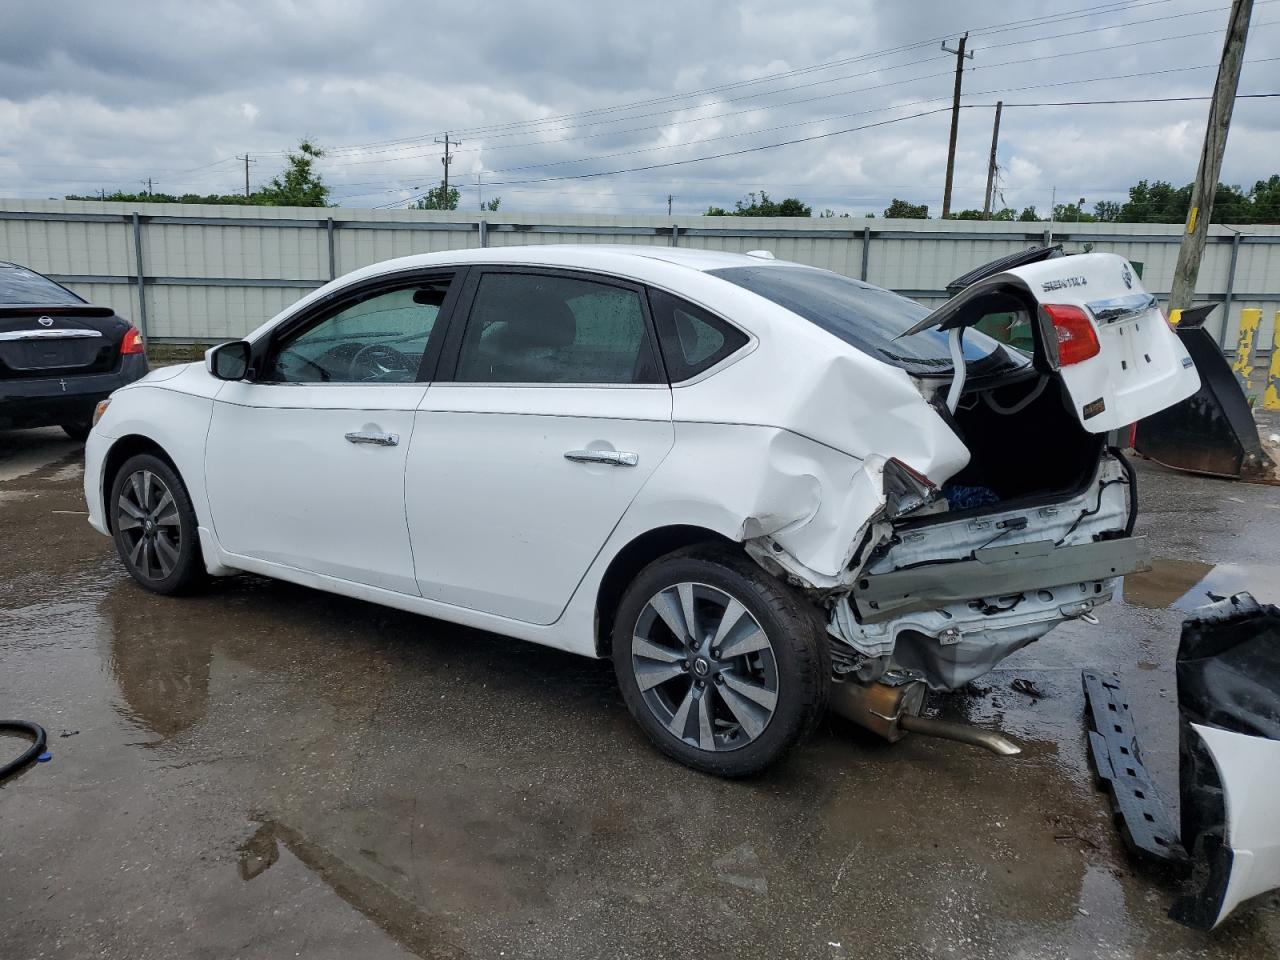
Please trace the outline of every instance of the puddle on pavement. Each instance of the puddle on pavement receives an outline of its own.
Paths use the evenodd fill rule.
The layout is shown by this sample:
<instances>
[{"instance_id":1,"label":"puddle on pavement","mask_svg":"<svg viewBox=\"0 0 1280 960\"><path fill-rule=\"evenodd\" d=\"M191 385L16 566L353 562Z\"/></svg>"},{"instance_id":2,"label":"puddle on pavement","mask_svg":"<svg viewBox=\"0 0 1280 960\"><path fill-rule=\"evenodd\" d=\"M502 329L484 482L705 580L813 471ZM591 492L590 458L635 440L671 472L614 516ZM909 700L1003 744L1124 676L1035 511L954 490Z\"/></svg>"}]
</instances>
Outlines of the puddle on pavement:
<instances>
[{"instance_id":1,"label":"puddle on pavement","mask_svg":"<svg viewBox=\"0 0 1280 960\"><path fill-rule=\"evenodd\" d=\"M1280 601L1280 568L1260 565L1223 563L1219 564L1169 558L1153 558L1151 571L1127 575L1123 582L1122 599L1133 606L1155 609L1169 608L1189 613L1217 598L1247 590L1262 603Z\"/></svg>"}]
</instances>

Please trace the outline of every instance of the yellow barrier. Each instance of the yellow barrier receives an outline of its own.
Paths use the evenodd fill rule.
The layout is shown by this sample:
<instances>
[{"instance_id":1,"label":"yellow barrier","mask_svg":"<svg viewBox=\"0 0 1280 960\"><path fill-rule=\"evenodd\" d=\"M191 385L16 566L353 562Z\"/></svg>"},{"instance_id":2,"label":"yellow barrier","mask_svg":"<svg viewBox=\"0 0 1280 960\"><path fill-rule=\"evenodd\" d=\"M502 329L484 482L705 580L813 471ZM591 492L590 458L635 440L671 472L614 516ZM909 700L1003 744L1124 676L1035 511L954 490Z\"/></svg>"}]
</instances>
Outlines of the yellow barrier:
<instances>
[{"instance_id":1,"label":"yellow barrier","mask_svg":"<svg viewBox=\"0 0 1280 960\"><path fill-rule=\"evenodd\" d=\"M1263 408L1270 410L1280 410L1280 311L1277 311L1273 330L1273 344L1268 375L1263 400Z\"/></svg>"},{"instance_id":2,"label":"yellow barrier","mask_svg":"<svg viewBox=\"0 0 1280 960\"><path fill-rule=\"evenodd\" d=\"M1247 382L1250 378L1253 370L1252 360L1255 338L1261 322L1262 311L1258 308L1246 308L1241 310L1241 317L1236 350L1236 356L1231 369L1240 374Z\"/></svg>"}]
</instances>

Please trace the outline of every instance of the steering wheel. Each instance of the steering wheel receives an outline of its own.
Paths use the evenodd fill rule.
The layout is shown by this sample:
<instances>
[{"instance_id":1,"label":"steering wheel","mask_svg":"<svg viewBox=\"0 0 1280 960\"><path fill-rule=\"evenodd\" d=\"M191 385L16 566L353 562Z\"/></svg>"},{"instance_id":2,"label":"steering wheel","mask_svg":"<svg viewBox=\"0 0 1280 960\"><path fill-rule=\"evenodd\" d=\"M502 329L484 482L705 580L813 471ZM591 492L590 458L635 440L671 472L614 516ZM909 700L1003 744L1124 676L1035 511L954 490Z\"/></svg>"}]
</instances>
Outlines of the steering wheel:
<instances>
[{"instance_id":1,"label":"steering wheel","mask_svg":"<svg viewBox=\"0 0 1280 960\"><path fill-rule=\"evenodd\" d=\"M404 354L389 345L381 344L370 344L357 351L350 361L350 375L353 380L372 381L387 379L389 374L398 373L408 374L411 380L417 369Z\"/></svg>"}]
</instances>

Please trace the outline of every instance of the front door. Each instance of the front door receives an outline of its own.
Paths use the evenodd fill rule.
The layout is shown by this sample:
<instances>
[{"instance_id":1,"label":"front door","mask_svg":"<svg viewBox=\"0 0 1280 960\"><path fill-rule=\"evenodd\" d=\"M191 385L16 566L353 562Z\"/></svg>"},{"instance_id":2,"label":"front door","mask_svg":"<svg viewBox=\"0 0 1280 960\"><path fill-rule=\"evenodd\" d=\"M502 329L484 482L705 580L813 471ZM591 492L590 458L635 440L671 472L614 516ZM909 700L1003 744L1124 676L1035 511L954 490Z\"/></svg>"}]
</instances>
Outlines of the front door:
<instances>
[{"instance_id":1,"label":"front door","mask_svg":"<svg viewBox=\"0 0 1280 960\"><path fill-rule=\"evenodd\" d=\"M671 392L658 363L644 291L636 286L589 275L495 268L474 271L462 300L471 303L465 325L452 332L452 377L442 375L425 395L418 412L407 464L406 505L419 588L428 599L537 624L554 622L632 500L672 446Z\"/></svg>"},{"instance_id":2,"label":"front door","mask_svg":"<svg viewBox=\"0 0 1280 960\"><path fill-rule=\"evenodd\" d=\"M404 507L404 474L416 412L426 392L423 357L451 285L451 276L433 276L360 290L283 325L262 354L262 371L252 382L228 382L217 395L206 447L206 482L215 531L221 546L231 554L417 596Z\"/></svg>"}]
</instances>

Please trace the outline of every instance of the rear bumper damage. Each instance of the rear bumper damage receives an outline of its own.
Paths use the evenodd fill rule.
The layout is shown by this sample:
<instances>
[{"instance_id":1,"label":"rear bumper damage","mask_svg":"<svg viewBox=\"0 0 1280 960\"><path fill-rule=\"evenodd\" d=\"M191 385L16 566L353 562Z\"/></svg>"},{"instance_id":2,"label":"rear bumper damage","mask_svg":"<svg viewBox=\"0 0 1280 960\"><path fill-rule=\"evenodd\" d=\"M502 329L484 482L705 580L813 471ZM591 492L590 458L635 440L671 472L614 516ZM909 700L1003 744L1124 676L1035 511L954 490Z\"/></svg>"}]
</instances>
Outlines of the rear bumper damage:
<instances>
[{"instance_id":1,"label":"rear bumper damage","mask_svg":"<svg viewBox=\"0 0 1280 960\"><path fill-rule=\"evenodd\" d=\"M1130 536L1136 501L1131 470L1116 451L1108 451L1084 491L1055 502L1025 503L983 513L964 512L951 519L946 511L890 523L882 514L868 524L843 576L810 581L777 545L747 544L763 565L780 569L826 607L836 675L865 684L877 681L888 671L905 671L924 680L935 690L953 690L991 670L1004 658L1067 620L1090 617L1097 606L1111 599L1121 576L1147 568L1147 540Z\"/></svg>"}]
</instances>

